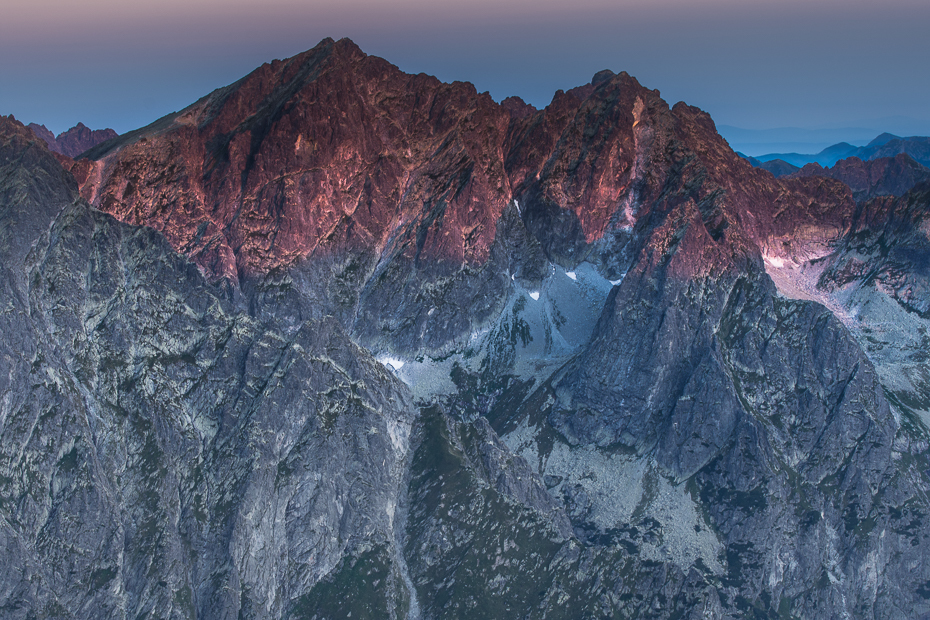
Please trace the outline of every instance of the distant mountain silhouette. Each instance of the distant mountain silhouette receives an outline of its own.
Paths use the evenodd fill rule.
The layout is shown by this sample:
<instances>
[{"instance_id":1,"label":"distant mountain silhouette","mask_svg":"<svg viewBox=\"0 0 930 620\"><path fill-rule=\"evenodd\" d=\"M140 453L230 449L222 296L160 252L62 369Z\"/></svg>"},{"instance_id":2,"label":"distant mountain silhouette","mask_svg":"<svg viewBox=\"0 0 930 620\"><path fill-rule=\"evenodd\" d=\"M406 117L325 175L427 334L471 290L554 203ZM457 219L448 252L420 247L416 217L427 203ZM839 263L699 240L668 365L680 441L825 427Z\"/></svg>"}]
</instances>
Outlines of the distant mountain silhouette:
<instances>
[{"instance_id":1,"label":"distant mountain silhouette","mask_svg":"<svg viewBox=\"0 0 930 620\"><path fill-rule=\"evenodd\" d=\"M817 163L823 166L827 167L831 166L841 159L848 157L856 153L860 148L846 142L842 142L837 144L830 146L815 154L785 153L774 153L756 156L756 159L763 163L775 160L781 160L799 168L809 163Z\"/></svg>"},{"instance_id":2,"label":"distant mountain silhouette","mask_svg":"<svg viewBox=\"0 0 930 620\"><path fill-rule=\"evenodd\" d=\"M749 162L754 167L765 169L773 174L777 178L798 172L801 168L784 161L780 159L776 159L763 162L756 158L737 151L736 154Z\"/></svg>"},{"instance_id":3,"label":"distant mountain silhouette","mask_svg":"<svg viewBox=\"0 0 930 620\"><path fill-rule=\"evenodd\" d=\"M893 157L903 152L919 163L925 166L930 166L930 137L909 137L903 138L886 134L882 134L867 146L860 149L855 155L864 160L870 160L885 157Z\"/></svg>"},{"instance_id":4,"label":"distant mountain silhouette","mask_svg":"<svg viewBox=\"0 0 930 620\"><path fill-rule=\"evenodd\" d=\"M879 147L884 145L891 141L900 139L899 137L893 134L885 132L881 134L870 142L867 146L867 148L875 147Z\"/></svg>"}]
</instances>

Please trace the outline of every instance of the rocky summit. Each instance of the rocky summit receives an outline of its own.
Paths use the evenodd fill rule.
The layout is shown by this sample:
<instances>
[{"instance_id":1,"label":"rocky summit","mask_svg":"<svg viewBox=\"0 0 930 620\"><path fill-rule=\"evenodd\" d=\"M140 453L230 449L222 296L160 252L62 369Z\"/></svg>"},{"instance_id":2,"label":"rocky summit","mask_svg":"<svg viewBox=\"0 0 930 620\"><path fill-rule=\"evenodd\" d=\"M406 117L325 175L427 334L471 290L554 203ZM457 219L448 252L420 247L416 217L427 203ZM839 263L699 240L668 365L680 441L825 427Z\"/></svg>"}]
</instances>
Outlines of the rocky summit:
<instances>
[{"instance_id":1,"label":"rocky summit","mask_svg":"<svg viewBox=\"0 0 930 620\"><path fill-rule=\"evenodd\" d=\"M557 94L542 111L513 97L499 104L471 85L405 73L345 41L325 40L305 54L267 64L177 113L96 146L76 161L58 156L12 117L0 119L0 531L7 557L0 567L0 615L6 618L293 618L930 618L930 188L922 183L904 194L892 175L915 168L907 159L837 176L863 181L854 188L822 175L776 178L733 153L706 113L682 103L671 106L627 74L602 71L589 84Z\"/></svg>"},{"instance_id":2,"label":"rocky summit","mask_svg":"<svg viewBox=\"0 0 930 620\"><path fill-rule=\"evenodd\" d=\"M49 129L42 125L30 123L27 127L39 138L46 142L50 150L70 158L77 157L89 149L107 140L114 138L118 135L113 129L91 130L81 122L67 131L60 134L56 137Z\"/></svg>"}]
</instances>

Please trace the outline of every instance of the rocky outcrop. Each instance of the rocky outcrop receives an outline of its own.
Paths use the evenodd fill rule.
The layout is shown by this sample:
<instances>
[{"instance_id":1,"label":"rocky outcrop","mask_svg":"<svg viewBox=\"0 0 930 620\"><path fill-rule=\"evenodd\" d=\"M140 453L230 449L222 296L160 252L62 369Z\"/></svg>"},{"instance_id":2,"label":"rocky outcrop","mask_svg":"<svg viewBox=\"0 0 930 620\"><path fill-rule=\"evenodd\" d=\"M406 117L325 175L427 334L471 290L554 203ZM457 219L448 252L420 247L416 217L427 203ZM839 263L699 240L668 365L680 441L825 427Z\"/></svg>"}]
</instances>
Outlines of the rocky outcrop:
<instances>
[{"instance_id":1,"label":"rocky outcrop","mask_svg":"<svg viewBox=\"0 0 930 620\"><path fill-rule=\"evenodd\" d=\"M35 135L46 143L51 151L64 155L70 158L75 158L95 146L118 136L113 129L92 130L81 123L64 132L60 133L57 137L43 125L31 123L27 126Z\"/></svg>"},{"instance_id":2,"label":"rocky outcrop","mask_svg":"<svg viewBox=\"0 0 930 620\"><path fill-rule=\"evenodd\" d=\"M895 200L886 198L869 201L859 211L853 225L836 252L832 254L820 283L829 289L847 286L850 282L867 280L869 284L883 289L898 303L910 311L924 318L930 317L930 274L928 270L930 223L930 183L923 183L904 196Z\"/></svg>"},{"instance_id":3,"label":"rocky outcrop","mask_svg":"<svg viewBox=\"0 0 930 620\"><path fill-rule=\"evenodd\" d=\"M917 162L904 152L893 157L885 157L864 161L855 156L839 161L831 168L823 168L817 164L808 164L794 173L795 177L819 176L832 178L841 181L850 187L856 200L861 201L881 196L901 196L918 184L930 178L930 169Z\"/></svg>"},{"instance_id":4,"label":"rocky outcrop","mask_svg":"<svg viewBox=\"0 0 930 620\"><path fill-rule=\"evenodd\" d=\"M817 278L811 289L816 296L832 307L856 336L880 373L886 393L908 424L927 424L930 420L930 400L927 396L930 383L926 354L930 324L930 306L927 301L930 284L928 241L930 234L930 186L925 182L900 198L879 198L866 202L860 210L852 228L832 254L816 266L806 266L811 275Z\"/></svg>"}]
</instances>

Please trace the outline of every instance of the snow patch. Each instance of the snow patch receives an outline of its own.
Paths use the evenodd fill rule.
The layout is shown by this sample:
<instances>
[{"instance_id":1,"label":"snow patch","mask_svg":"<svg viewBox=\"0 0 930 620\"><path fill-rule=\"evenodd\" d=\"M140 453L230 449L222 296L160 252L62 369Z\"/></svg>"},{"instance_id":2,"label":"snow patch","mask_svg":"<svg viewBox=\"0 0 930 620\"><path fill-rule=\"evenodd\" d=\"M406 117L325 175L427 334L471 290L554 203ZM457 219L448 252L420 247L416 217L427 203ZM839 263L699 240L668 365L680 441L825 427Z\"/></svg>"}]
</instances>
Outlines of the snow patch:
<instances>
[{"instance_id":1,"label":"snow patch","mask_svg":"<svg viewBox=\"0 0 930 620\"><path fill-rule=\"evenodd\" d=\"M566 272L566 274L571 280L576 281L577 281L577 276L575 272L573 271L569 271L571 272Z\"/></svg>"},{"instance_id":2,"label":"snow patch","mask_svg":"<svg viewBox=\"0 0 930 620\"><path fill-rule=\"evenodd\" d=\"M395 371L400 370L406 363L402 360L389 356L382 356L377 358L377 362L378 361L385 366L391 368Z\"/></svg>"},{"instance_id":3,"label":"snow patch","mask_svg":"<svg viewBox=\"0 0 930 620\"><path fill-rule=\"evenodd\" d=\"M775 256L768 256L764 256L764 261L768 264L777 269L780 269L784 267L784 261L782 258Z\"/></svg>"},{"instance_id":4,"label":"snow patch","mask_svg":"<svg viewBox=\"0 0 930 620\"><path fill-rule=\"evenodd\" d=\"M534 301L538 301L540 297L540 293L538 291L534 291L534 292L529 293L529 295Z\"/></svg>"}]
</instances>

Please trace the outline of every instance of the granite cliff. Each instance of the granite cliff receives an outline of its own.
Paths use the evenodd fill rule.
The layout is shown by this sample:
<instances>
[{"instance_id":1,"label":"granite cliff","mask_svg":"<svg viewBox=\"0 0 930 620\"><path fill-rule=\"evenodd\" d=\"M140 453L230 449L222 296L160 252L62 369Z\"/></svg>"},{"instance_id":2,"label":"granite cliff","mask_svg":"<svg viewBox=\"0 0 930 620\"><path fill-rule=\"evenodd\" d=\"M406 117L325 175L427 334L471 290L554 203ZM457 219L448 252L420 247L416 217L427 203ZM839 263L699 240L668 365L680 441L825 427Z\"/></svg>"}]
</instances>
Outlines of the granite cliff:
<instances>
[{"instance_id":1,"label":"granite cliff","mask_svg":"<svg viewBox=\"0 0 930 620\"><path fill-rule=\"evenodd\" d=\"M4 299L0 384L2 534L15 557L0 574L0 607L12 618L335 618L828 617L913 618L930 614L928 434L930 382L926 355L927 190L857 203L845 183L822 177L777 179L733 154L706 113L682 103L671 106L625 73L599 72L590 84L557 94L543 111L512 98L500 104L466 84L408 75L346 41L326 40L302 55L268 64L178 113L92 149L79 161L58 160L13 119L0 120L0 206Z\"/></svg>"}]
</instances>

